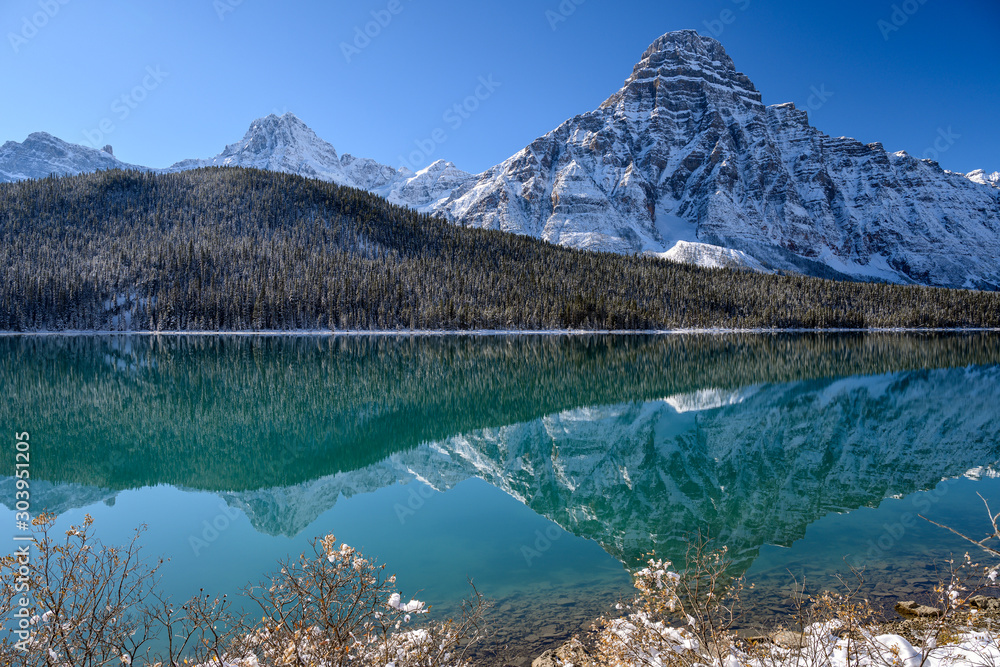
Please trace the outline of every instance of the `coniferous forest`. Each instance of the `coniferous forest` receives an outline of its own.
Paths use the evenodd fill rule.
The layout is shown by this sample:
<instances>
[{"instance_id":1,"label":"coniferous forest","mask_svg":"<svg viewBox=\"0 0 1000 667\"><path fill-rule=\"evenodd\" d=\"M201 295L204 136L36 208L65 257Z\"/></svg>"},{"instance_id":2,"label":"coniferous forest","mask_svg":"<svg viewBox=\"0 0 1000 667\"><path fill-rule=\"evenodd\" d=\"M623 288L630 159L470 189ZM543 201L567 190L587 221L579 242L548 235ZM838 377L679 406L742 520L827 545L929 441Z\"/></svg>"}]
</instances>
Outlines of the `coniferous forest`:
<instances>
[{"instance_id":1,"label":"coniferous forest","mask_svg":"<svg viewBox=\"0 0 1000 667\"><path fill-rule=\"evenodd\" d=\"M771 275L679 265L661 259L577 251L498 231L466 229L389 203L367 192L285 174L247 169L215 168L172 174L114 171L0 184L0 331L74 330L519 329L594 329L753 328L1000 327L1000 293L833 281L793 275Z\"/></svg>"}]
</instances>

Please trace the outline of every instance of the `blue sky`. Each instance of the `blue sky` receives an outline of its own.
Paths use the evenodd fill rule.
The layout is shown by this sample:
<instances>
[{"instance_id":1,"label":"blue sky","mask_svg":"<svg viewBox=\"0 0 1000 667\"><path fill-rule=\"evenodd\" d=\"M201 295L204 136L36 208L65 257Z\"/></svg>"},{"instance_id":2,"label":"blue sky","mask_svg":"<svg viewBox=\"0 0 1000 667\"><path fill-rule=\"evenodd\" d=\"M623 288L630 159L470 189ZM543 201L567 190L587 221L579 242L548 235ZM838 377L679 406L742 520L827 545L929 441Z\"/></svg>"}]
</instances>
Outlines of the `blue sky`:
<instances>
[{"instance_id":1,"label":"blue sky","mask_svg":"<svg viewBox=\"0 0 1000 667\"><path fill-rule=\"evenodd\" d=\"M473 173L498 163L566 119L592 109L619 88L646 47L661 33L690 27L717 38L770 104L792 101L809 109L812 123L827 134L882 142L886 148L938 159L944 168L1000 170L1000 133L995 126L1000 103L1000 3L995 0L845 0L819 3L766 0L645 1L553 0L486 2L439 0L266 1L262 0L4 0L0 5L0 140L20 140L39 129L76 143L112 144L120 160L159 168L184 158L212 156L243 135L253 118L291 110L339 150L398 166L405 161L420 167L442 157Z\"/></svg>"}]
</instances>

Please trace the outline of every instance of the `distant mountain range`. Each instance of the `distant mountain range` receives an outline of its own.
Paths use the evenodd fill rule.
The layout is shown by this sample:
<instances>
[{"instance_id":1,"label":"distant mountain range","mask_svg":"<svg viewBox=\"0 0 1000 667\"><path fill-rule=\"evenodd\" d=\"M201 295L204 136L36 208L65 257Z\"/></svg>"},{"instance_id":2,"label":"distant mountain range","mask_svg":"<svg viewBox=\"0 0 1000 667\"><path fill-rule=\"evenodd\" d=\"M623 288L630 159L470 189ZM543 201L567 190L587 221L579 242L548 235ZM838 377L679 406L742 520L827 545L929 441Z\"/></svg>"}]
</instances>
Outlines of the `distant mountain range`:
<instances>
[{"instance_id":1,"label":"distant mountain range","mask_svg":"<svg viewBox=\"0 0 1000 667\"><path fill-rule=\"evenodd\" d=\"M467 226L491 228L539 237L570 248L659 255L677 261L710 266L739 266L760 271L790 271L819 276L983 289L1000 289L1000 172L962 174L941 169L937 163L843 137L830 137L809 125L807 114L790 103L765 106L752 82L737 69L718 41L689 30L665 34L648 48L621 89L595 110L570 119L497 166L475 176L441 160L417 172L339 153L291 113L254 121L245 136L213 158L184 160L162 171L180 171L206 166L245 166L292 173L371 191L397 204L438 215ZM23 143L9 142L0 147L0 182L113 168L149 169L119 162L111 152L70 144L44 133L31 134Z\"/></svg>"},{"instance_id":2,"label":"distant mountain range","mask_svg":"<svg viewBox=\"0 0 1000 667\"><path fill-rule=\"evenodd\" d=\"M7 142L0 149L0 183L55 175L73 175L105 169L136 169L161 173L171 173L212 166L249 167L294 174L370 191L396 204L427 212L437 210L455 191L463 188L474 179L472 175L457 169L452 163L440 160L416 172L404 167L397 170L370 159L338 154L334 147L321 139L291 112L279 117L273 114L255 121L241 140L229 145L214 158L184 160L162 170L124 163L114 157L110 145L101 150L69 143L43 132L32 133L23 143Z\"/></svg>"}]
</instances>

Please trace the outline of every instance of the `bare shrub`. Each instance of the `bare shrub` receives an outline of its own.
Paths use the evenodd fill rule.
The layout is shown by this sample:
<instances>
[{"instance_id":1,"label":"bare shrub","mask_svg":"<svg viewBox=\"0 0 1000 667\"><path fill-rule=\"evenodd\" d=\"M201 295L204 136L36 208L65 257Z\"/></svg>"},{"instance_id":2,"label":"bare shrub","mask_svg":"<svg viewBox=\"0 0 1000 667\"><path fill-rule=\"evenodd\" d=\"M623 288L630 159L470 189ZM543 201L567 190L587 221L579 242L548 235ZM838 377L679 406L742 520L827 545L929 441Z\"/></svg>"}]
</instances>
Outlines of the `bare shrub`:
<instances>
[{"instance_id":1,"label":"bare shrub","mask_svg":"<svg viewBox=\"0 0 1000 667\"><path fill-rule=\"evenodd\" d=\"M736 650L733 626L740 614L740 595L744 580L729 575L731 563L726 554L726 549L711 550L706 539L700 537L691 541L686 556L686 566L682 572L673 571L671 562L653 558L649 559L646 566L634 574L634 584L639 594L630 604L618 606L629 613L621 617L601 619L601 628L598 635L596 660L599 664L618 665L673 665L684 666L706 664L728 665Z\"/></svg>"},{"instance_id":2,"label":"bare shrub","mask_svg":"<svg viewBox=\"0 0 1000 667\"><path fill-rule=\"evenodd\" d=\"M412 620L429 611L424 603L414 599L405 602L396 589L394 575L385 576L385 565L365 558L360 552L345 544L337 545L332 534L312 543L312 552L284 562L265 582L246 592L262 611L262 625L251 629L235 647L244 659L252 657L262 664L343 666L349 664L427 666L464 663L468 644L483 635L487 604L474 588L473 600L467 602L462 619L424 624L416 629L408 629Z\"/></svg>"},{"instance_id":3,"label":"bare shrub","mask_svg":"<svg viewBox=\"0 0 1000 667\"><path fill-rule=\"evenodd\" d=\"M727 577L728 567L725 550L711 551L701 539L690 547L685 568L673 571L669 562L653 559L633 576L638 595L622 616L602 619L590 667L1000 667L1000 638L968 602L996 579L998 570L980 566L968 554L958 562L949 561L948 580L935 587L939 612L931 617L902 623L885 620L865 595L864 571L853 569L854 581L841 579L842 590L806 598L796 581L795 611L788 628L751 642L738 637L734 629L742 614L743 579Z\"/></svg>"},{"instance_id":4,"label":"bare shrub","mask_svg":"<svg viewBox=\"0 0 1000 667\"><path fill-rule=\"evenodd\" d=\"M11 664L37 664L87 666L131 661L131 657L145 652L156 634L159 621L146 603L153 591L158 563L150 565L140 558L138 542L142 530L137 530L130 543L121 547L105 546L90 534L92 520L88 514L81 526L70 527L61 538L51 535L54 519L53 515L41 515L34 520L36 532L35 549L28 570L27 583L33 605L25 610L30 613L31 637L26 643L5 645L3 658ZM12 555L0 560L0 568L5 588L15 585L21 563Z\"/></svg>"},{"instance_id":5,"label":"bare shrub","mask_svg":"<svg viewBox=\"0 0 1000 667\"><path fill-rule=\"evenodd\" d=\"M160 560L150 563L142 558L139 543L141 528L125 547L106 546L93 537L90 516L58 538L52 534L55 516L42 515L35 519L35 551L27 567L27 595L17 592L22 563L13 555L0 559L0 612L12 620L19 595L29 600L30 634L22 643L5 636L0 641L0 665L80 667L115 665L189 665L262 667L270 665L362 665L406 667L465 666L468 647L485 635L485 617L490 605L475 589L456 620L416 623L429 610L422 601L404 601L395 588L395 576L385 576L385 568L329 535L313 542L311 552L285 562L261 585L248 588L246 594L261 612L261 621L248 622L227 596L215 597L202 593L178 607L157 588Z\"/></svg>"}]
</instances>

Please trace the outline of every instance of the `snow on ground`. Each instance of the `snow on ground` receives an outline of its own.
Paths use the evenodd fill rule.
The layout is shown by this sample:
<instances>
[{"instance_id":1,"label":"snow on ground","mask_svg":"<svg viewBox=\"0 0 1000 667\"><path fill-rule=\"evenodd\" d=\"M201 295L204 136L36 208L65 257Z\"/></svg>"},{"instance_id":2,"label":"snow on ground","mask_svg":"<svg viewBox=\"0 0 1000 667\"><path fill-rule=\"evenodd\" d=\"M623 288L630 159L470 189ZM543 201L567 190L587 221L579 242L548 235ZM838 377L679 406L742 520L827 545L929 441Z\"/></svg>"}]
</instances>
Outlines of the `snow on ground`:
<instances>
[{"instance_id":1,"label":"snow on ground","mask_svg":"<svg viewBox=\"0 0 1000 667\"><path fill-rule=\"evenodd\" d=\"M679 240L668 251L661 253L648 253L649 255L666 259L679 263L690 264L707 268L741 268L763 273L772 273L759 262L759 261L742 251L704 243Z\"/></svg>"}]
</instances>

